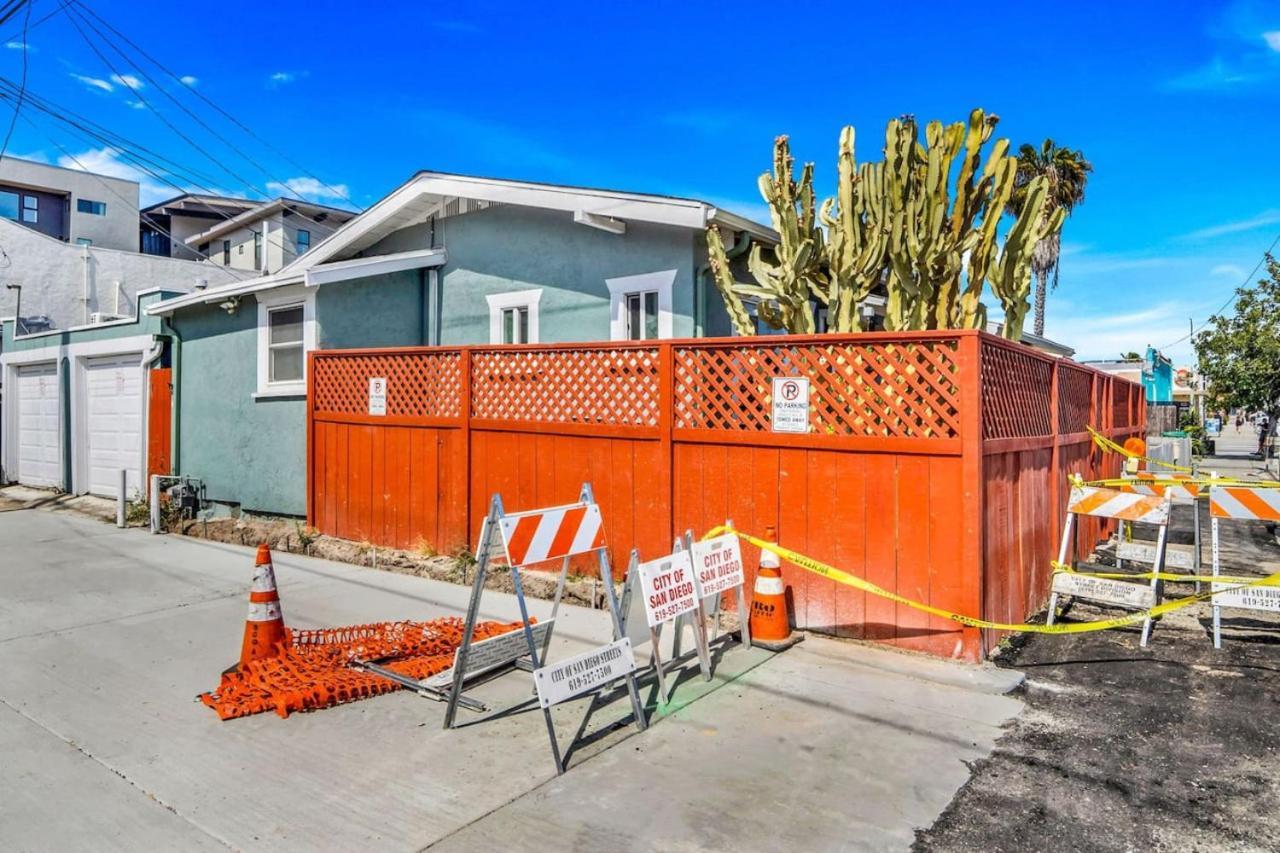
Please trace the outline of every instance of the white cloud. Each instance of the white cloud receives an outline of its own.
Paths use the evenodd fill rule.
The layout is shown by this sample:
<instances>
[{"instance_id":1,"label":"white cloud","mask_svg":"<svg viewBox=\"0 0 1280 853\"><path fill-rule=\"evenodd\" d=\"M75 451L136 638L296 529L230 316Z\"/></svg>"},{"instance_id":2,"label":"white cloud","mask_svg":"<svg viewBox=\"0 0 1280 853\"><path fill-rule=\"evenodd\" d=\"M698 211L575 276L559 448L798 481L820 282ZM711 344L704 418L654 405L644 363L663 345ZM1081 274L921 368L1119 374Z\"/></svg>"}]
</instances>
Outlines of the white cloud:
<instances>
[{"instance_id":1,"label":"white cloud","mask_svg":"<svg viewBox=\"0 0 1280 853\"><path fill-rule=\"evenodd\" d=\"M301 77L306 76L308 72L277 71L268 77L267 84L269 88L274 88L294 82Z\"/></svg>"},{"instance_id":2,"label":"white cloud","mask_svg":"<svg viewBox=\"0 0 1280 853\"><path fill-rule=\"evenodd\" d=\"M1270 49L1280 53L1280 30L1270 31L1262 33L1262 38Z\"/></svg>"},{"instance_id":3,"label":"white cloud","mask_svg":"<svg viewBox=\"0 0 1280 853\"><path fill-rule=\"evenodd\" d=\"M1159 303L1149 308L1121 313L1082 313L1076 310L1064 312L1051 295L1046 318L1046 336L1076 348L1076 360L1116 359L1123 352L1144 350L1147 345L1159 347L1184 336L1188 330L1189 306L1177 301ZM1191 356L1190 342L1183 342L1166 353L1178 361L1187 361Z\"/></svg>"},{"instance_id":4,"label":"white cloud","mask_svg":"<svg viewBox=\"0 0 1280 853\"><path fill-rule=\"evenodd\" d=\"M144 88L144 85L140 79L133 75L127 74L122 75L116 74L112 74L110 78L114 83L130 89L137 90Z\"/></svg>"},{"instance_id":5,"label":"white cloud","mask_svg":"<svg viewBox=\"0 0 1280 853\"><path fill-rule=\"evenodd\" d=\"M307 176L290 178L283 182L271 181L266 185L268 190L274 193L304 198L312 201L329 200L349 201L349 187L344 184L326 184L315 178Z\"/></svg>"},{"instance_id":6,"label":"white cloud","mask_svg":"<svg viewBox=\"0 0 1280 853\"><path fill-rule=\"evenodd\" d=\"M1240 280L1244 278L1246 274L1245 269L1233 264L1220 264L1210 269L1210 275L1215 277L1220 276L1235 280Z\"/></svg>"},{"instance_id":7,"label":"white cloud","mask_svg":"<svg viewBox=\"0 0 1280 853\"><path fill-rule=\"evenodd\" d=\"M1280 210L1271 209L1263 211L1247 219L1224 223L1196 230L1183 235L1180 239L1189 240L1205 239L1254 230L1262 227L1280 223Z\"/></svg>"},{"instance_id":8,"label":"white cloud","mask_svg":"<svg viewBox=\"0 0 1280 853\"><path fill-rule=\"evenodd\" d=\"M25 42L19 41L7 41L4 46L8 49L17 50L24 50L34 52L37 50L33 46Z\"/></svg>"},{"instance_id":9,"label":"white cloud","mask_svg":"<svg viewBox=\"0 0 1280 853\"><path fill-rule=\"evenodd\" d=\"M126 100L126 105L133 109L141 110L148 109L148 105L144 102L137 100Z\"/></svg>"},{"instance_id":10,"label":"white cloud","mask_svg":"<svg viewBox=\"0 0 1280 853\"><path fill-rule=\"evenodd\" d=\"M135 165L122 158L120 151L109 146L73 154L65 154L58 157L57 165L71 169L90 172L137 182L140 186L140 204L146 206L172 197L179 192L172 186L157 179Z\"/></svg>"},{"instance_id":11,"label":"white cloud","mask_svg":"<svg viewBox=\"0 0 1280 853\"><path fill-rule=\"evenodd\" d=\"M190 75L185 75L180 78L180 82L189 87L195 87L199 82L197 77Z\"/></svg>"},{"instance_id":12,"label":"white cloud","mask_svg":"<svg viewBox=\"0 0 1280 853\"><path fill-rule=\"evenodd\" d=\"M70 76L91 88L98 89L105 92L113 92L115 87L109 81L101 79L73 73Z\"/></svg>"}]
</instances>

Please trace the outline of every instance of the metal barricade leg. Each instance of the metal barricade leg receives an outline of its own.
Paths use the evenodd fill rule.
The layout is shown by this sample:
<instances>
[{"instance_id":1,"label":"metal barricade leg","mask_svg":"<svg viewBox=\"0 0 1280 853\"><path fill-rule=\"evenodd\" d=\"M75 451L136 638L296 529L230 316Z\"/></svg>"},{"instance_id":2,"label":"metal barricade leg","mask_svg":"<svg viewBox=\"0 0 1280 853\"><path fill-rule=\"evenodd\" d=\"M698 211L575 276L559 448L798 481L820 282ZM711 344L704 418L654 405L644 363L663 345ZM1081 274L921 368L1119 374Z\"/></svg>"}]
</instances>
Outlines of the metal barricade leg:
<instances>
[{"instance_id":1,"label":"metal barricade leg","mask_svg":"<svg viewBox=\"0 0 1280 853\"><path fill-rule=\"evenodd\" d=\"M1220 562L1219 539L1220 526L1218 517L1212 517L1211 522L1211 548L1212 574L1215 578L1220 575ZM1212 601L1213 644L1215 649L1221 649L1221 608L1215 595Z\"/></svg>"}]
</instances>

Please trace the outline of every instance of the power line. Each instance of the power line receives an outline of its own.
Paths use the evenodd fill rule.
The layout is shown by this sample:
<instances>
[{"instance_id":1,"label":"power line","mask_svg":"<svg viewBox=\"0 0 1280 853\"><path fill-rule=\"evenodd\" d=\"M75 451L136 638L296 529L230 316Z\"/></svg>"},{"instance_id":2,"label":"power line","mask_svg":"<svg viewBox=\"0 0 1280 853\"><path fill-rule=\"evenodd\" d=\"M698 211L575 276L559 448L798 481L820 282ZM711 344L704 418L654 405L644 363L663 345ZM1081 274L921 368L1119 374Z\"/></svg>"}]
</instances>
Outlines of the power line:
<instances>
[{"instance_id":1,"label":"power line","mask_svg":"<svg viewBox=\"0 0 1280 853\"><path fill-rule=\"evenodd\" d=\"M29 52L26 40L29 29L32 2L25 2L26 13L24 17L21 84L9 126L0 149L0 161L2 161L6 153L25 99L28 73L28 56Z\"/></svg>"},{"instance_id":2,"label":"power line","mask_svg":"<svg viewBox=\"0 0 1280 853\"><path fill-rule=\"evenodd\" d=\"M327 183L258 134L233 115L227 111L217 102L198 90L186 85L176 73L151 55L91 8L79 0L72 0L75 4L95 18L103 25L146 59L154 64L185 88L247 134L302 172L328 190L335 197L352 203L347 192L339 189Z\"/></svg>"},{"instance_id":3,"label":"power line","mask_svg":"<svg viewBox=\"0 0 1280 853\"><path fill-rule=\"evenodd\" d=\"M216 131L163 87L120 48L93 26L78 10L72 9L73 1L63 0L68 19L89 47L124 86L134 93L140 103L149 109L168 127L201 154L219 165L225 172L245 185L254 193L271 198L269 191L230 169L164 117L141 93L141 85L136 86L115 67L97 48L76 21L75 15L128 64L194 120L247 162L285 189L292 192L287 183L280 181L263 166ZM300 210L292 209L294 214L305 220L323 228L329 227L322 221ZM285 251L284 235L280 234L278 246ZM245 226L254 236L262 236L258 230ZM312 204L295 192L299 203ZM218 210L228 220L234 218ZM163 69L172 76L177 76L167 69ZM184 83L183 89L191 91ZM206 187L211 194L218 194ZM104 20L96 14L97 20Z\"/></svg>"},{"instance_id":4,"label":"power line","mask_svg":"<svg viewBox=\"0 0 1280 853\"><path fill-rule=\"evenodd\" d=\"M1222 313L1239 297L1239 291L1247 287L1265 262L1268 255L1273 253L1277 245L1280 245L1280 233L1275 238L1254 267L1245 277L1239 288L1234 289L1230 297L1199 326L1191 329L1188 334L1170 343L1160 347L1161 350L1173 347L1193 337L1195 333L1207 326L1213 317Z\"/></svg>"}]
</instances>

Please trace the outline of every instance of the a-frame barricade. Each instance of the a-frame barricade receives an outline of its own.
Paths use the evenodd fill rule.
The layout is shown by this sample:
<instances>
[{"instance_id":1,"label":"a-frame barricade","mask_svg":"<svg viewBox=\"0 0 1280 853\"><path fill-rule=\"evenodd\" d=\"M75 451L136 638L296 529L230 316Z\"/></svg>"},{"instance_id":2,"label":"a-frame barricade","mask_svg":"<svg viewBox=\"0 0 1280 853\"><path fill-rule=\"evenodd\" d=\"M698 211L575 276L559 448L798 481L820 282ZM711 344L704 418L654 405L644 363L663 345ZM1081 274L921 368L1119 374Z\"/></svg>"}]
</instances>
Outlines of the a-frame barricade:
<instances>
[{"instance_id":1,"label":"a-frame barricade","mask_svg":"<svg viewBox=\"0 0 1280 853\"><path fill-rule=\"evenodd\" d=\"M1072 485L1058 558L1059 566L1094 572L1108 572L1109 567L1077 562L1071 552L1074 543L1073 528L1076 516L1081 515L1113 519L1121 522L1146 523L1158 527L1157 540L1151 563L1154 572L1163 572L1172 496L1160 497L1092 486ZM1046 622L1050 625L1055 621L1059 596L1068 596L1125 609L1150 610L1160 601L1162 583L1154 577L1147 585L1125 580L1098 577L1062 570L1054 572ZM1146 647L1153 622L1149 616L1143 623L1140 645Z\"/></svg>"},{"instance_id":2,"label":"a-frame barricade","mask_svg":"<svg viewBox=\"0 0 1280 853\"><path fill-rule=\"evenodd\" d=\"M1221 576L1220 547L1220 523L1225 520L1255 520L1280 522L1280 489L1214 485L1209 490L1211 533L1212 575ZM1280 587L1268 586L1256 586L1242 587L1236 584L1214 581L1212 585L1213 648L1221 649L1221 610L1225 607L1255 611L1280 612Z\"/></svg>"},{"instance_id":3,"label":"a-frame barricade","mask_svg":"<svg viewBox=\"0 0 1280 853\"><path fill-rule=\"evenodd\" d=\"M602 517L589 483L583 485L577 504L506 514L500 494L492 495L478 543L476 575L465 621L462 642L456 653L444 723L445 728L453 728L468 678L475 673L468 660L484 644L472 642L481 600L494 555L504 554L510 570L522 622L523 654L533 672L535 688L544 718L558 775L566 769L550 712L553 704L600 690L621 679L625 681L637 729L644 730L646 721L635 678L635 665L629 639L625 636L609 560ZM595 554L613 625L613 642L548 666L546 659L551 639L550 627L540 637L530 621L521 573L528 565L563 560L554 598L552 620L557 615L572 556ZM521 701L497 714L524 705ZM496 664L489 660L486 669Z\"/></svg>"},{"instance_id":4,"label":"a-frame barricade","mask_svg":"<svg viewBox=\"0 0 1280 853\"><path fill-rule=\"evenodd\" d=\"M1192 509L1193 544L1189 547L1167 543L1164 564L1169 568L1185 571L1198 576L1202 574L1202 528L1199 503L1207 500L1210 487L1202 482L1196 469L1192 474L1164 474L1147 472L1125 473L1122 478L1128 482L1120 487L1122 491L1158 497L1170 496L1174 505L1189 505ZM1122 567L1126 559L1150 564L1154 557L1154 545L1148 542L1135 541L1120 531L1117 535L1116 555L1117 567ZM1208 472L1209 480L1216 479L1216 472ZM1197 581L1195 587L1198 592L1201 584Z\"/></svg>"}]
</instances>

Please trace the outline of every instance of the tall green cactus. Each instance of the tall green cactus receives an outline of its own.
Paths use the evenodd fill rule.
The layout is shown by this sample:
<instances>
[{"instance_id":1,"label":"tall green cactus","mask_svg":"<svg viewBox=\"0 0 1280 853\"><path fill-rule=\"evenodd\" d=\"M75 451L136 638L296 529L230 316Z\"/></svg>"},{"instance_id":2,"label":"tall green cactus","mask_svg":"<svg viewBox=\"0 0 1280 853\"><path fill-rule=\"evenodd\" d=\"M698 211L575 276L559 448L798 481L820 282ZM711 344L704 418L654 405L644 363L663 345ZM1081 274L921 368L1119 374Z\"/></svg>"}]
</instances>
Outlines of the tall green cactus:
<instances>
[{"instance_id":1,"label":"tall green cactus","mask_svg":"<svg viewBox=\"0 0 1280 853\"><path fill-rule=\"evenodd\" d=\"M747 266L756 283L751 284L735 281L719 232L714 226L708 232L708 249L715 282L725 301L731 320L740 335L755 334L743 297L756 299L758 316L771 326L799 333L815 332L813 312L810 308L810 298L825 299L828 286L824 263L825 236L818 222L813 184L813 164L805 164L798 182L794 179L794 162L786 135L775 139L773 172L763 174L758 182L761 195L769 206L773 226L780 239L775 247L753 245Z\"/></svg>"},{"instance_id":2,"label":"tall green cactus","mask_svg":"<svg viewBox=\"0 0 1280 853\"><path fill-rule=\"evenodd\" d=\"M915 120L907 116L887 123L883 161L857 167L854 154L854 130L846 126L840 137L836 196L823 202L820 215L825 235L815 216L811 163L805 166L798 184L793 178L793 163L786 137L776 139L773 174L762 175L759 186L781 240L772 251L755 245L748 265L755 284L734 281L718 232L707 234L711 263L735 326L742 335L753 333L742 296L757 299L759 316L772 325L796 332L813 332L813 303L828 307L828 329L841 332L860 330L859 305L883 282L887 293L885 326L891 330L985 327L987 314L981 296L989 283L1005 311L1004 335L1018 340L1028 306L1031 252L1038 240L1062 227L1062 215L1044 216L1047 185L1042 177L1028 184L1027 202L1000 244L999 222L1013 188L1017 168L1007 140L996 140L984 164L982 154L999 119L976 108L965 122L927 124L922 145ZM961 169L953 181L952 170L958 159Z\"/></svg>"}]
</instances>

